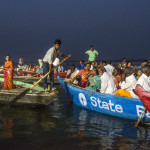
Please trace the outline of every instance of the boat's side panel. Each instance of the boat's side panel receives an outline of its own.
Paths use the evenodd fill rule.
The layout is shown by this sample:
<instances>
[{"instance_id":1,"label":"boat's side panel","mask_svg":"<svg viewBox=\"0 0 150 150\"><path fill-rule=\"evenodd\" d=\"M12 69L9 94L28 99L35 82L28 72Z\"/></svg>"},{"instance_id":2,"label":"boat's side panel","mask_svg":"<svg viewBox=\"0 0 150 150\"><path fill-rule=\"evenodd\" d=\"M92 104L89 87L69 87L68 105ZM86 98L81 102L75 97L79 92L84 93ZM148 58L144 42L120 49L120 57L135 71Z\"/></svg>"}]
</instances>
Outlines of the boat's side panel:
<instances>
[{"instance_id":1,"label":"boat's side panel","mask_svg":"<svg viewBox=\"0 0 150 150\"><path fill-rule=\"evenodd\" d=\"M68 95L69 93L68 92L67 83L63 81L65 80L63 79L58 76L57 77L57 78L63 88Z\"/></svg>"},{"instance_id":2,"label":"boat's side panel","mask_svg":"<svg viewBox=\"0 0 150 150\"><path fill-rule=\"evenodd\" d=\"M45 106L51 103L56 95L54 94L46 94L48 95L42 94L26 94L25 96L20 99L19 99L13 104L16 105L34 105ZM0 92L0 104L9 104L16 96L17 95L19 94L14 92L10 92L12 93L6 92Z\"/></svg>"},{"instance_id":3,"label":"boat's side panel","mask_svg":"<svg viewBox=\"0 0 150 150\"><path fill-rule=\"evenodd\" d=\"M144 109L143 105L139 99L129 98L121 97L119 96L109 95L98 93L93 91L93 92L88 90L84 90L80 88L78 88L68 84L68 93L70 93L70 96L73 100L74 104L92 110L116 116L124 118L133 119L137 120L142 111L143 107ZM146 120L150 120L150 115L147 111L146 116Z\"/></svg>"},{"instance_id":4,"label":"boat's side panel","mask_svg":"<svg viewBox=\"0 0 150 150\"><path fill-rule=\"evenodd\" d=\"M137 120L142 111L143 107L144 109L143 105L139 99L131 98L116 96L108 94L104 94L88 90L83 89L72 85L63 83L65 81L59 78L58 79L59 81L67 93L76 105L81 107L89 109L95 111L103 113L120 117L125 118ZM150 120L150 113L146 112L145 120Z\"/></svg>"}]
</instances>

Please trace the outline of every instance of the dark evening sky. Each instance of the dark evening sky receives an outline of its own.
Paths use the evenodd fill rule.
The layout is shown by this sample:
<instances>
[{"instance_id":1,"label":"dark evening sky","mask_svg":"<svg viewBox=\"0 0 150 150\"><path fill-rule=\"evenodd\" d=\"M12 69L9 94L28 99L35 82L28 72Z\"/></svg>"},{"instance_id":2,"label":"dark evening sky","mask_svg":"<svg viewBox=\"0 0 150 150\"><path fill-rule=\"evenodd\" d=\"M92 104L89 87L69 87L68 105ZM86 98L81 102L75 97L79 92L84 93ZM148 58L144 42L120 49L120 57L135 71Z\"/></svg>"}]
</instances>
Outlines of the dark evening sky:
<instances>
[{"instance_id":1,"label":"dark evening sky","mask_svg":"<svg viewBox=\"0 0 150 150\"><path fill-rule=\"evenodd\" d=\"M65 54L73 54L71 59L73 60L88 59L84 52L89 49L89 45L94 45L100 54L99 59L121 59L124 57L136 59L141 58L146 59L150 59L150 0L73 0L4 0L0 0L0 61L4 61L5 54L11 54L12 60L17 61L20 56L24 56L24 61L36 61L39 57L43 58L47 50L52 46L55 39L58 38L62 40L61 51Z\"/></svg>"}]
</instances>

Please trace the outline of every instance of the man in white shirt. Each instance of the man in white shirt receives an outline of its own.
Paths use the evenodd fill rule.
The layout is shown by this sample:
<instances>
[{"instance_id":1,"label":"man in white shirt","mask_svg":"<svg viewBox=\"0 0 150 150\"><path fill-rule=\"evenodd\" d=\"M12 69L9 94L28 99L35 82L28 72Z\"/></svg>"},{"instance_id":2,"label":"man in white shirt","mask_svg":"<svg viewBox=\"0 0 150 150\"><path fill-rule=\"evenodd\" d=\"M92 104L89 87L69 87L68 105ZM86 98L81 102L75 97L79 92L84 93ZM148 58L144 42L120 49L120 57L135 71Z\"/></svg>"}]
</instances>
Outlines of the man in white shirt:
<instances>
[{"instance_id":1,"label":"man in white shirt","mask_svg":"<svg viewBox=\"0 0 150 150\"><path fill-rule=\"evenodd\" d=\"M148 66L144 66L142 69L143 74L141 75L136 84L140 84L145 91L150 92L150 67Z\"/></svg>"},{"instance_id":2,"label":"man in white shirt","mask_svg":"<svg viewBox=\"0 0 150 150\"><path fill-rule=\"evenodd\" d=\"M110 74L111 76L112 74L112 73L114 69L115 68L111 65L111 61L109 61L106 66L103 67L107 70L105 71Z\"/></svg>"},{"instance_id":3,"label":"man in white shirt","mask_svg":"<svg viewBox=\"0 0 150 150\"><path fill-rule=\"evenodd\" d=\"M134 89L136 84L136 80L133 74L133 69L128 67L124 70L124 73L122 75L122 80L119 84L119 86L122 88L118 90L115 94L116 95L127 97L130 97L139 98L134 94L133 89Z\"/></svg>"},{"instance_id":4,"label":"man in white shirt","mask_svg":"<svg viewBox=\"0 0 150 150\"><path fill-rule=\"evenodd\" d=\"M52 71L53 67L53 63L55 60L57 56L61 56L65 58L66 56L60 52L59 47L60 49L61 41L59 40L55 40L54 45L53 47L48 50L44 58L43 59L43 76L49 72L49 71L51 72L49 76L50 76L50 89L53 90L54 88L54 72ZM43 80L43 84L45 92L48 93L49 93L48 89L47 78L44 78Z\"/></svg>"},{"instance_id":5,"label":"man in white shirt","mask_svg":"<svg viewBox=\"0 0 150 150\"><path fill-rule=\"evenodd\" d=\"M79 70L75 69L75 65L73 63L70 67L70 68L67 72L67 74L65 80L67 82L72 82L72 81L77 74L78 74Z\"/></svg>"},{"instance_id":6,"label":"man in white shirt","mask_svg":"<svg viewBox=\"0 0 150 150\"><path fill-rule=\"evenodd\" d=\"M104 67L100 67L102 68L99 68L99 72L101 76L100 79L101 77L101 83L102 81L101 86L100 92L102 93L113 94L117 91L117 88L113 78L109 73L107 73L105 68Z\"/></svg>"}]
</instances>

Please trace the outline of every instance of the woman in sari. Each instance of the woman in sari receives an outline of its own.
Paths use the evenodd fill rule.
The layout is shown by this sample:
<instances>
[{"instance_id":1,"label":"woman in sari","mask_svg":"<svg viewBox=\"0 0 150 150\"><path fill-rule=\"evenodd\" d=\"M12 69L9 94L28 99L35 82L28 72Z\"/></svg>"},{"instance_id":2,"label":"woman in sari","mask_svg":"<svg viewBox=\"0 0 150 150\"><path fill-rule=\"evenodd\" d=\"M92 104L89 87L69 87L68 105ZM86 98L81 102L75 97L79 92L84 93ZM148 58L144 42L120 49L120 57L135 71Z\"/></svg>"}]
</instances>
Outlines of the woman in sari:
<instances>
[{"instance_id":1,"label":"woman in sari","mask_svg":"<svg viewBox=\"0 0 150 150\"><path fill-rule=\"evenodd\" d=\"M91 72L90 67L91 67L90 63L88 63L85 65L85 69L80 70L79 72L72 81L73 84L74 80L81 76L80 87L85 88L88 80L88 78L91 74Z\"/></svg>"},{"instance_id":2,"label":"woman in sari","mask_svg":"<svg viewBox=\"0 0 150 150\"><path fill-rule=\"evenodd\" d=\"M13 76L14 68L13 63L10 59L10 57L8 54L6 57L6 61L4 65L4 89L9 90L9 89L13 89Z\"/></svg>"},{"instance_id":3,"label":"woman in sari","mask_svg":"<svg viewBox=\"0 0 150 150\"><path fill-rule=\"evenodd\" d=\"M100 89L101 87L101 81L99 73L97 68L93 68L92 75L91 74L88 80L87 84L87 86L89 82L89 86L86 87L86 89L95 91Z\"/></svg>"}]
</instances>

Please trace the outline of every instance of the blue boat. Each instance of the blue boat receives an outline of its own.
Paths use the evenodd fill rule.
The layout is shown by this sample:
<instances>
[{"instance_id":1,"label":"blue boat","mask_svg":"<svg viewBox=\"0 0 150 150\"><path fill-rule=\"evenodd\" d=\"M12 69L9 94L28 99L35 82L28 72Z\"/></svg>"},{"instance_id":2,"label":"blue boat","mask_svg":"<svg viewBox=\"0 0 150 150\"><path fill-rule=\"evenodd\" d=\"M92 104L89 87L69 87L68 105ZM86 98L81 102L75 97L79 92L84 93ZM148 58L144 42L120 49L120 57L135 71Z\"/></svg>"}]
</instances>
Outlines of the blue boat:
<instances>
[{"instance_id":1,"label":"blue boat","mask_svg":"<svg viewBox=\"0 0 150 150\"><path fill-rule=\"evenodd\" d=\"M144 107L140 99L134 98L123 97L114 95L101 93L89 90L84 89L80 87L65 82L64 79L63 79L58 76L57 78L61 85L64 89L67 94L68 96L69 94L70 99L72 99L74 104L81 107L94 111L120 117L123 118L135 120L137 120L141 113ZM150 121L150 113L146 111L145 115L144 116L144 121Z\"/></svg>"}]
</instances>

